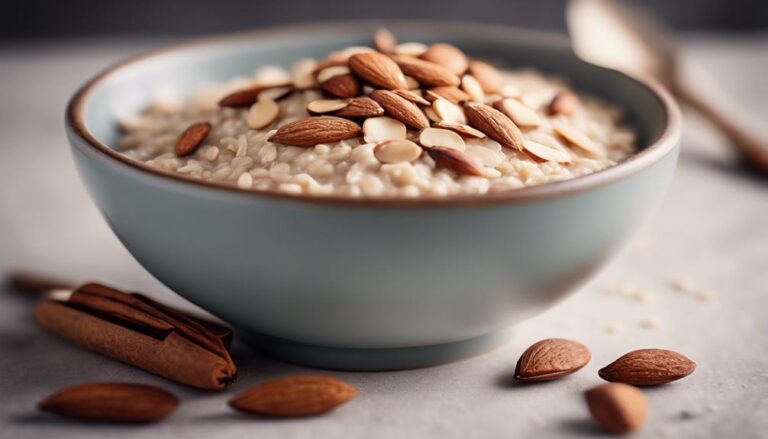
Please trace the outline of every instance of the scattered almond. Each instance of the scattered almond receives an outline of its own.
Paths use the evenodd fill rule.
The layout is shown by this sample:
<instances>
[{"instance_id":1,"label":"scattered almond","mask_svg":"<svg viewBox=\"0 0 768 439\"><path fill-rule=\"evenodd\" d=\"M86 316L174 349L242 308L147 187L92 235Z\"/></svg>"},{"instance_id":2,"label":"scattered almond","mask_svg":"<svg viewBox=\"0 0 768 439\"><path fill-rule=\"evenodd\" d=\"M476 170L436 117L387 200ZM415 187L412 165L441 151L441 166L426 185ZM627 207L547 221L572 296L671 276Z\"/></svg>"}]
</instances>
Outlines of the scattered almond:
<instances>
[{"instance_id":1,"label":"scattered almond","mask_svg":"<svg viewBox=\"0 0 768 439\"><path fill-rule=\"evenodd\" d=\"M517 126L522 127L535 128L541 125L541 119L537 113L517 100L512 98L507 98L496 101L494 107L509 117Z\"/></svg>"},{"instance_id":2,"label":"scattered almond","mask_svg":"<svg viewBox=\"0 0 768 439\"><path fill-rule=\"evenodd\" d=\"M515 379L533 382L553 380L573 373L585 366L591 360L591 353L585 345L575 341L558 338L552 338L539 341L525 350L518 361L515 372Z\"/></svg>"},{"instance_id":3,"label":"scattered almond","mask_svg":"<svg viewBox=\"0 0 768 439\"><path fill-rule=\"evenodd\" d=\"M423 110L428 119L433 122L440 122L441 120L440 118L431 107L425 107Z\"/></svg>"},{"instance_id":4,"label":"scattered almond","mask_svg":"<svg viewBox=\"0 0 768 439\"><path fill-rule=\"evenodd\" d=\"M327 81L336 76L346 75L350 73L350 68L346 65L335 65L324 68L317 73L317 81L320 83Z\"/></svg>"},{"instance_id":5,"label":"scattered almond","mask_svg":"<svg viewBox=\"0 0 768 439\"><path fill-rule=\"evenodd\" d=\"M354 398L358 393L356 388L349 384L333 377L318 375L297 375L289 377L268 381L253 387L238 395L229 401L230 406L238 410L265 416L282 417L296 417L316 415L327 412L340 405Z\"/></svg>"},{"instance_id":6,"label":"scattered almond","mask_svg":"<svg viewBox=\"0 0 768 439\"><path fill-rule=\"evenodd\" d=\"M450 148L427 148L426 151L438 166L451 170L460 175L480 176L484 176L484 168L477 160L461 151Z\"/></svg>"},{"instance_id":7,"label":"scattered almond","mask_svg":"<svg viewBox=\"0 0 768 439\"><path fill-rule=\"evenodd\" d=\"M270 125L279 117L279 105L273 100L260 100L251 106L246 119L248 127L255 130L264 128Z\"/></svg>"},{"instance_id":8,"label":"scattered almond","mask_svg":"<svg viewBox=\"0 0 768 439\"><path fill-rule=\"evenodd\" d=\"M393 92L399 96L416 104L427 106L431 103L415 92L410 90L399 89L401 90L393 90Z\"/></svg>"},{"instance_id":9,"label":"scattered almond","mask_svg":"<svg viewBox=\"0 0 768 439\"><path fill-rule=\"evenodd\" d=\"M546 161L552 161L562 163L569 163L573 160L567 152L548 146L529 140L524 140L524 150L539 159Z\"/></svg>"},{"instance_id":10,"label":"scattered almond","mask_svg":"<svg viewBox=\"0 0 768 439\"><path fill-rule=\"evenodd\" d=\"M476 78L486 93L496 93L500 92L504 84L503 78L496 68L487 63L476 60L470 60L468 68L470 74Z\"/></svg>"},{"instance_id":11,"label":"scattered almond","mask_svg":"<svg viewBox=\"0 0 768 439\"><path fill-rule=\"evenodd\" d=\"M435 100L432 104L432 108L440 119L439 121L457 124L466 124L467 120L462 108L443 98Z\"/></svg>"},{"instance_id":12,"label":"scattered almond","mask_svg":"<svg viewBox=\"0 0 768 439\"><path fill-rule=\"evenodd\" d=\"M200 146L207 136L213 126L208 122L198 122L191 125L182 133L175 146L175 154L180 157L186 156L193 153Z\"/></svg>"},{"instance_id":13,"label":"scattered almond","mask_svg":"<svg viewBox=\"0 0 768 439\"><path fill-rule=\"evenodd\" d=\"M388 29L384 28L379 28L374 35L374 45L378 51L387 54L394 53L397 45L397 41L395 37Z\"/></svg>"},{"instance_id":14,"label":"scattered almond","mask_svg":"<svg viewBox=\"0 0 768 439\"><path fill-rule=\"evenodd\" d=\"M384 109L374 100L368 97L357 97L348 101L348 105L334 114L337 116L351 118L364 118L382 116L384 113Z\"/></svg>"},{"instance_id":15,"label":"scattered almond","mask_svg":"<svg viewBox=\"0 0 768 439\"><path fill-rule=\"evenodd\" d=\"M638 430L646 420L647 414L647 406L645 398L641 391L635 387L620 383L611 383L598 386L587 391L585 397L591 414L595 421L608 431L619 434L625 434Z\"/></svg>"},{"instance_id":16,"label":"scattered almond","mask_svg":"<svg viewBox=\"0 0 768 439\"><path fill-rule=\"evenodd\" d=\"M409 56L416 57L420 56L428 50L428 45L418 42L405 42L397 45L395 49L395 53L399 55Z\"/></svg>"},{"instance_id":17,"label":"scattered almond","mask_svg":"<svg viewBox=\"0 0 768 439\"><path fill-rule=\"evenodd\" d=\"M423 86L429 87L440 86L456 86L460 84L460 78L441 65L408 56L398 55L393 55L393 58L404 74L411 76L417 80Z\"/></svg>"},{"instance_id":18,"label":"scattered almond","mask_svg":"<svg viewBox=\"0 0 768 439\"><path fill-rule=\"evenodd\" d=\"M397 140L406 138L406 126L401 122L392 118L386 117L373 117L365 120L363 127L364 139L366 143L376 143L389 140Z\"/></svg>"},{"instance_id":19,"label":"scattered almond","mask_svg":"<svg viewBox=\"0 0 768 439\"><path fill-rule=\"evenodd\" d=\"M407 86L406 88L409 90L416 90L421 88L421 86L417 80L410 76L405 75L406 84Z\"/></svg>"},{"instance_id":20,"label":"scattered almond","mask_svg":"<svg viewBox=\"0 0 768 439\"><path fill-rule=\"evenodd\" d=\"M459 104L464 102L470 100L470 96L466 92L456 87L442 86L430 89L426 91L426 97L434 101L434 99L443 98L455 104Z\"/></svg>"},{"instance_id":21,"label":"scattered almond","mask_svg":"<svg viewBox=\"0 0 768 439\"><path fill-rule=\"evenodd\" d=\"M349 74L337 75L320 83L321 88L328 93L334 96L345 98L350 98L358 96L360 93L360 85L356 77L348 73Z\"/></svg>"},{"instance_id":22,"label":"scattered almond","mask_svg":"<svg viewBox=\"0 0 768 439\"><path fill-rule=\"evenodd\" d=\"M419 142L423 147L448 148L460 151L464 151L466 147L464 140L455 132L450 130L437 128L429 128L422 130L419 136Z\"/></svg>"},{"instance_id":23,"label":"scattered almond","mask_svg":"<svg viewBox=\"0 0 768 439\"><path fill-rule=\"evenodd\" d=\"M422 152L422 148L412 141L403 139L397 140L389 140L378 143L374 149L374 153L378 160L384 163L388 163L409 162L415 160L421 156Z\"/></svg>"},{"instance_id":24,"label":"scattered almond","mask_svg":"<svg viewBox=\"0 0 768 439\"><path fill-rule=\"evenodd\" d=\"M263 84L257 84L250 87L233 92L221 99L217 104L221 107L226 107L239 108L248 107L257 101L260 93L270 88L278 88L289 87L293 84L285 82L267 85Z\"/></svg>"},{"instance_id":25,"label":"scattered almond","mask_svg":"<svg viewBox=\"0 0 768 439\"><path fill-rule=\"evenodd\" d=\"M554 132L565 140L570 144L579 148L588 153L595 155L600 155L600 150L587 136L576 130L570 127L556 125L552 128Z\"/></svg>"},{"instance_id":26,"label":"scattered almond","mask_svg":"<svg viewBox=\"0 0 768 439\"><path fill-rule=\"evenodd\" d=\"M608 381L617 382L641 386L650 386L668 383L685 377L693 373L696 367L696 363L680 353L662 349L642 349L627 353L599 371L600 377Z\"/></svg>"},{"instance_id":27,"label":"scattered almond","mask_svg":"<svg viewBox=\"0 0 768 439\"><path fill-rule=\"evenodd\" d=\"M433 122L433 127L447 129L455 132L459 134L467 137L478 138L485 138L486 136L483 132L464 124L459 123L455 123L443 121Z\"/></svg>"},{"instance_id":28,"label":"scattered almond","mask_svg":"<svg viewBox=\"0 0 768 439\"><path fill-rule=\"evenodd\" d=\"M468 61L466 55L459 49L453 45L442 43L437 43L431 45L420 57L425 60L438 64L444 67L448 70L456 75L461 75L468 69Z\"/></svg>"},{"instance_id":29,"label":"scattered almond","mask_svg":"<svg viewBox=\"0 0 768 439\"><path fill-rule=\"evenodd\" d=\"M469 124L483 132L492 139L500 143L502 146L519 151L523 149L524 138L521 131L507 116L495 109L480 103L469 102L464 104L465 113Z\"/></svg>"},{"instance_id":30,"label":"scattered almond","mask_svg":"<svg viewBox=\"0 0 768 439\"><path fill-rule=\"evenodd\" d=\"M461 82L461 88L465 91L472 101L484 103L485 99L485 94L483 89L481 85L475 77L471 75L463 75Z\"/></svg>"},{"instance_id":31,"label":"scattered almond","mask_svg":"<svg viewBox=\"0 0 768 439\"><path fill-rule=\"evenodd\" d=\"M312 59L305 59L296 63L293 68L292 73L293 86L297 89L302 90L311 89L317 85L317 81L314 72L317 65L316 61Z\"/></svg>"},{"instance_id":32,"label":"scattered almond","mask_svg":"<svg viewBox=\"0 0 768 439\"><path fill-rule=\"evenodd\" d=\"M179 403L178 399L172 394L158 387L141 384L104 382L83 384L63 389L48 397L39 403L39 409L68 417L106 422L145 423L158 421L168 415L175 410Z\"/></svg>"},{"instance_id":33,"label":"scattered almond","mask_svg":"<svg viewBox=\"0 0 768 439\"><path fill-rule=\"evenodd\" d=\"M574 93L568 90L560 90L553 98L548 107L549 113L553 115L558 114L571 115L579 105L579 99Z\"/></svg>"},{"instance_id":34,"label":"scattered almond","mask_svg":"<svg viewBox=\"0 0 768 439\"><path fill-rule=\"evenodd\" d=\"M294 90L293 86L287 86L285 87L279 87L269 88L264 90L258 94L257 100L267 100L278 101L290 95Z\"/></svg>"},{"instance_id":35,"label":"scattered almond","mask_svg":"<svg viewBox=\"0 0 768 439\"><path fill-rule=\"evenodd\" d=\"M371 52L353 55L348 61L349 65L353 72L372 85L388 89L405 89L407 85L403 72L393 60L384 54L375 52Z\"/></svg>"},{"instance_id":36,"label":"scattered almond","mask_svg":"<svg viewBox=\"0 0 768 439\"><path fill-rule=\"evenodd\" d=\"M349 104L349 100L337 99L320 99L308 103L306 109L311 114L317 114L330 113L346 108Z\"/></svg>"},{"instance_id":37,"label":"scattered almond","mask_svg":"<svg viewBox=\"0 0 768 439\"><path fill-rule=\"evenodd\" d=\"M295 121L281 126L267 141L294 146L302 146L309 147L321 143L334 142L360 136L362 131L359 125L346 119L330 116L319 116Z\"/></svg>"},{"instance_id":38,"label":"scattered almond","mask_svg":"<svg viewBox=\"0 0 768 439\"><path fill-rule=\"evenodd\" d=\"M385 90L376 90L371 93L370 97L378 103L384 108L386 114L393 118L398 120L411 127L418 129L423 129L429 127L429 121L420 108L415 104L391 91Z\"/></svg>"}]
</instances>

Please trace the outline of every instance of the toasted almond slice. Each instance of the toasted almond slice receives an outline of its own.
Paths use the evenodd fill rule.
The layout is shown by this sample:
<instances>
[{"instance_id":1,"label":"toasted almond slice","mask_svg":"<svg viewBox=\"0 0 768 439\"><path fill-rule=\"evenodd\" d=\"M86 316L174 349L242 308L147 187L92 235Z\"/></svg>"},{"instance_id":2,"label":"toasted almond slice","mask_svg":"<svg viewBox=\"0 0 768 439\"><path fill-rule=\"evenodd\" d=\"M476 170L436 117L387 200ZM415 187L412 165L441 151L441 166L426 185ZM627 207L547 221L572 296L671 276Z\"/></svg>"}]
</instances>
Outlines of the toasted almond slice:
<instances>
[{"instance_id":1,"label":"toasted almond slice","mask_svg":"<svg viewBox=\"0 0 768 439\"><path fill-rule=\"evenodd\" d=\"M494 107L508 116L517 125L523 127L529 127L534 128L540 126L541 122L539 115L536 112L515 99L511 98L505 98L494 103Z\"/></svg>"},{"instance_id":2,"label":"toasted almond slice","mask_svg":"<svg viewBox=\"0 0 768 439\"><path fill-rule=\"evenodd\" d=\"M430 102L419 95L414 91L401 89L399 90L393 90L393 93L397 94L398 96L402 97L407 100L416 104L426 106L430 105Z\"/></svg>"},{"instance_id":3,"label":"toasted almond slice","mask_svg":"<svg viewBox=\"0 0 768 439\"><path fill-rule=\"evenodd\" d=\"M425 147L448 148L460 151L464 151L466 147L465 143L461 136L455 132L450 130L437 128L428 128L421 131L419 138L419 143Z\"/></svg>"},{"instance_id":4,"label":"toasted almond slice","mask_svg":"<svg viewBox=\"0 0 768 439\"><path fill-rule=\"evenodd\" d=\"M380 104L384 109L387 115L402 122L410 127L418 129L422 129L429 126L429 121L420 108L415 104L389 90L376 90L371 93L370 97Z\"/></svg>"},{"instance_id":5,"label":"toasted almond slice","mask_svg":"<svg viewBox=\"0 0 768 439\"><path fill-rule=\"evenodd\" d=\"M406 42L397 45L394 52L399 55L404 55L408 56L417 57L425 53L428 49L428 45L418 42Z\"/></svg>"},{"instance_id":6,"label":"toasted almond slice","mask_svg":"<svg viewBox=\"0 0 768 439\"><path fill-rule=\"evenodd\" d=\"M258 94L258 100L267 100L278 101L286 97L291 94L294 90L293 86L289 86L285 87L280 87L270 88L263 91Z\"/></svg>"},{"instance_id":7,"label":"toasted almond slice","mask_svg":"<svg viewBox=\"0 0 768 439\"><path fill-rule=\"evenodd\" d=\"M562 90L554 96L549 105L548 108L549 113L553 115L558 114L571 115L580 104L578 96L569 90Z\"/></svg>"},{"instance_id":8,"label":"toasted almond slice","mask_svg":"<svg viewBox=\"0 0 768 439\"><path fill-rule=\"evenodd\" d=\"M292 75L293 84L296 89L304 90L316 87L318 84L314 72L317 65L317 61L313 59L304 59L299 61L293 66Z\"/></svg>"},{"instance_id":9,"label":"toasted almond slice","mask_svg":"<svg viewBox=\"0 0 768 439\"><path fill-rule=\"evenodd\" d=\"M385 28L379 28L374 35L374 45L378 51L387 54L393 53L396 49L397 43L396 37L389 30Z\"/></svg>"},{"instance_id":10,"label":"toasted almond slice","mask_svg":"<svg viewBox=\"0 0 768 439\"><path fill-rule=\"evenodd\" d=\"M336 116L351 118L362 118L375 117L384 115L384 109L375 101L368 97L357 97L348 101L348 105L344 108L336 112Z\"/></svg>"},{"instance_id":11,"label":"toasted almond slice","mask_svg":"<svg viewBox=\"0 0 768 439\"><path fill-rule=\"evenodd\" d=\"M473 138L485 138L486 136L484 133L468 125L460 123L455 123L443 121L439 121L434 123L433 122L433 127L439 128L448 129L457 133L461 135Z\"/></svg>"},{"instance_id":12,"label":"toasted almond slice","mask_svg":"<svg viewBox=\"0 0 768 439\"><path fill-rule=\"evenodd\" d=\"M523 144L526 151L538 158L547 161L552 161L562 163L570 163L572 160L569 154L563 151L529 140L525 140Z\"/></svg>"},{"instance_id":13,"label":"toasted almond slice","mask_svg":"<svg viewBox=\"0 0 768 439\"><path fill-rule=\"evenodd\" d=\"M504 84L500 91L501 96L508 98L517 98L521 96L521 91L518 85L512 83Z\"/></svg>"},{"instance_id":14,"label":"toasted almond slice","mask_svg":"<svg viewBox=\"0 0 768 439\"><path fill-rule=\"evenodd\" d=\"M342 59L338 57L328 57L324 59L319 61L318 61L312 73L316 76L323 70L329 67L340 66L347 66L347 59Z\"/></svg>"},{"instance_id":15,"label":"toasted almond slice","mask_svg":"<svg viewBox=\"0 0 768 439\"><path fill-rule=\"evenodd\" d=\"M319 83L323 83L336 76L348 74L350 73L350 68L345 65L337 65L324 68L317 73L317 80Z\"/></svg>"},{"instance_id":16,"label":"toasted almond slice","mask_svg":"<svg viewBox=\"0 0 768 439\"><path fill-rule=\"evenodd\" d=\"M409 162L418 159L422 153L422 148L411 140L399 139L397 140L389 140L378 143L374 149L374 153L378 160L384 163L388 163Z\"/></svg>"},{"instance_id":17,"label":"toasted almond slice","mask_svg":"<svg viewBox=\"0 0 768 439\"><path fill-rule=\"evenodd\" d=\"M467 70L468 62L466 55L459 49L453 45L442 43L437 43L429 46L428 50L421 55L421 58L441 65L456 75L461 75Z\"/></svg>"},{"instance_id":18,"label":"toasted almond slice","mask_svg":"<svg viewBox=\"0 0 768 439\"><path fill-rule=\"evenodd\" d=\"M270 142L294 146L300 146L307 147L316 145L322 143L334 142L357 137L362 133L360 126L353 122L339 117L327 116L319 116L299 120L282 125L268 140Z\"/></svg>"},{"instance_id":19,"label":"toasted almond slice","mask_svg":"<svg viewBox=\"0 0 768 439\"><path fill-rule=\"evenodd\" d=\"M500 91L503 86L503 78L496 68L487 63L476 60L469 61L469 73L476 78L486 93L496 93Z\"/></svg>"},{"instance_id":20,"label":"toasted almond slice","mask_svg":"<svg viewBox=\"0 0 768 439\"><path fill-rule=\"evenodd\" d=\"M375 117L366 119L363 125L363 129L364 139L366 143L376 143L391 140L397 140L406 139L406 126L401 122L389 117Z\"/></svg>"},{"instance_id":21,"label":"toasted almond slice","mask_svg":"<svg viewBox=\"0 0 768 439\"><path fill-rule=\"evenodd\" d=\"M462 78L461 86L464 91L469 95L472 101L483 103L485 100L485 94L481 85L475 77L471 75L464 75Z\"/></svg>"},{"instance_id":22,"label":"toasted almond slice","mask_svg":"<svg viewBox=\"0 0 768 439\"><path fill-rule=\"evenodd\" d=\"M511 119L496 109L480 103L469 102L464 104L465 114L470 125L485 133L490 138L498 142L503 146L511 149L515 149L519 151L523 149L523 136L520 130Z\"/></svg>"},{"instance_id":23,"label":"toasted almond slice","mask_svg":"<svg viewBox=\"0 0 768 439\"><path fill-rule=\"evenodd\" d=\"M485 174L483 166L474 158L458 150L446 148L427 148L426 151L438 166L449 169L460 175L483 176Z\"/></svg>"},{"instance_id":24,"label":"toasted almond slice","mask_svg":"<svg viewBox=\"0 0 768 439\"><path fill-rule=\"evenodd\" d=\"M218 102L219 107L224 107L241 108L248 107L257 101L259 94L270 88L291 86L290 82L273 85L266 85L262 83L257 83L243 89L238 90L227 95Z\"/></svg>"},{"instance_id":25,"label":"toasted almond slice","mask_svg":"<svg viewBox=\"0 0 768 439\"><path fill-rule=\"evenodd\" d=\"M375 86L387 89L403 89L407 86L403 72L393 60L386 55L376 52L370 52L354 55L349 60L349 65L353 72L367 82Z\"/></svg>"},{"instance_id":26,"label":"toasted almond slice","mask_svg":"<svg viewBox=\"0 0 768 439\"><path fill-rule=\"evenodd\" d=\"M312 114L318 114L329 113L343 109L349 105L349 101L340 99L332 99L328 100L324 99L320 99L311 102L307 104L307 111Z\"/></svg>"},{"instance_id":27,"label":"toasted almond slice","mask_svg":"<svg viewBox=\"0 0 768 439\"><path fill-rule=\"evenodd\" d=\"M175 154L180 157L182 157L193 153L202 143L210 132L212 125L208 122L198 122L189 126L180 136L175 146Z\"/></svg>"},{"instance_id":28,"label":"toasted almond slice","mask_svg":"<svg viewBox=\"0 0 768 439\"><path fill-rule=\"evenodd\" d=\"M570 144L575 146L593 155L600 155L600 150L587 136L572 128L560 125L555 125L552 130Z\"/></svg>"},{"instance_id":29,"label":"toasted almond slice","mask_svg":"<svg viewBox=\"0 0 768 439\"><path fill-rule=\"evenodd\" d=\"M420 89L421 86L417 80L410 76L405 75L406 87L409 90L415 90Z\"/></svg>"},{"instance_id":30,"label":"toasted almond slice","mask_svg":"<svg viewBox=\"0 0 768 439\"><path fill-rule=\"evenodd\" d=\"M261 129L273 123L277 118L279 114L279 107L275 101L271 100L260 100L253 104L248 113L246 121L249 128L254 129Z\"/></svg>"},{"instance_id":31,"label":"toasted almond slice","mask_svg":"<svg viewBox=\"0 0 768 439\"><path fill-rule=\"evenodd\" d=\"M351 98L360 95L360 86L359 82L355 76L349 73L345 74L337 75L330 78L320 84L322 89L331 95L343 98Z\"/></svg>"},{"instance_id":32,"label":"toasted almond slice","mask_svg":"<svg viewBox=\"0 0 768 439\"><path fill-rule=\"evenodd\" d=\"M426 91L426 97L433 101L439 98L443 98L455 104L458 104L467 101L471 99L467 93L456 87L442 86L440 87L435 87Z\"/></svg>"},{"instance_id":33,"label":"toasted almond slice","mask_svg":"<svg viewBox=\"0 0 768 439\"><path fill-rule=\"evenodd\" d=\"M502 154L498 152L488 148L478 145L468 145L466 153L480 161L483 165L488 166L494 168L500 164L504 158Z\"/></svg>"},{"instance_id":34,"label":"toasted almond slice","mask_svg":"<svg viewBox=\"0 0 768 439\"><path fill-rule=\"evenodd\" d=\"M405 74L413 77L423 86L431 87L438 86L457 86L460 82L460 78L444 67L438 64L409 56L397 55L391 56Z\"/></svg>"},{"instance_id":35,"label":"toasted almond slice","mask_svg":"<svg viewBox=\"0 0 768 439\"><path fill-rule=\"evenodd\" d=\"M422 109L430 121L435 122L439 122L442 120L441 119L434 110L430 107L426 107Z\"/></svg>"},{"instance_id":36,"label":"toasted almond slice","mask_svg":"<svg viewBox=\"0 0 768 439\"><path fill-rule=\"evenodd\" d=\"M440 98L435 100L432 104L432 108L439 117L441 121L458 124L466 124L467 121L463 111L459 106L445 99Z\"/></svg>"}]
</instances>

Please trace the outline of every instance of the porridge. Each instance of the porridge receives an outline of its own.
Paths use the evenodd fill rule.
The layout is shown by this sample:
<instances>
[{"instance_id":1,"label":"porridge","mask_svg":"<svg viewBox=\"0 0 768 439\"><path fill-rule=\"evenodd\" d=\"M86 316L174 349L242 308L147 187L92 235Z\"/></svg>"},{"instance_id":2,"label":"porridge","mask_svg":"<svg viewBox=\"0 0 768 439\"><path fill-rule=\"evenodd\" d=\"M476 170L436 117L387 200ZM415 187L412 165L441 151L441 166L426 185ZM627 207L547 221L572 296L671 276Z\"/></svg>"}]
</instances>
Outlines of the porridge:
<instances>
[{"instance_id":1,"label":"porridge","mask_svg":"<svg viewBox=\"0 0 768 439\"><path fill-rule=\"evenodd\" d=\"M333 52L325 60L300 59L289 72L276 67L264 67L249 77L239 77L203 90L182 102L160 97L142 114L123 120L119 151L156 169L203 180L227 183L245 189L300 194L358 197L408 197L477 194L509 190L577 177L610 167L632 155L636 151L634 130L624 124L621 109L590 97L576 94L563 82L531 70L504 71L468 57L456 47L446 44L398 43L387 30L377 31L373 47L352 47Z\"/></svg>"}]
</instances>

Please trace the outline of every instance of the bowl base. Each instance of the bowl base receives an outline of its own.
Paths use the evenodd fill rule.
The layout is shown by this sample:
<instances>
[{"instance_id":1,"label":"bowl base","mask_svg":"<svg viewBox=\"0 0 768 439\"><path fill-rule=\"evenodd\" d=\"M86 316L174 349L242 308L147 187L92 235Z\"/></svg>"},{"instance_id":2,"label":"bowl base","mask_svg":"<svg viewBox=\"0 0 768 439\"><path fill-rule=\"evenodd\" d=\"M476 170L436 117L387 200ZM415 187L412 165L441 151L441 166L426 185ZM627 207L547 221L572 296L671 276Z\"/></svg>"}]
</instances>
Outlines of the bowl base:
<instances>
[{"instance_id":1,"label":"bowl base","mask_svg":"<svg viewBox=\"0 0 768 439\"><path fill-rule=\"evenodd\" d=\"M270 336L242 331L238 331L238 337L251 347L268 356L294 364L324 369L356 371L380 371L409 369L434 366L464 359L485 353L509 341L514 332L512 328L465 340L441 344L398 348L351 348L316 346Z\"/></svg>"}]
</instances>

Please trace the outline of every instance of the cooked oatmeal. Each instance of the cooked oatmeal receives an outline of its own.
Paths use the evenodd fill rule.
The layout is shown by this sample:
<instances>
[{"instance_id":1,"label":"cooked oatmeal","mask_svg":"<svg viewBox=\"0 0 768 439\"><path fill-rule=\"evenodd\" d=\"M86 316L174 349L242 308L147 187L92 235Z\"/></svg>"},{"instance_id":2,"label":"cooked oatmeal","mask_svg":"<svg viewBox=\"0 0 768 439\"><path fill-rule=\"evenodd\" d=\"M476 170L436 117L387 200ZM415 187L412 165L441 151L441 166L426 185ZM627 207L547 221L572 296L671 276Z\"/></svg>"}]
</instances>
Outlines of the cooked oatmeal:
<instances>
[{"instance_id":1,"label":"cooked oatmeal","mask_svg":"<svg viewBox=\"0 0 768 439\"><path fill-rule=\"evenodd\" d=\"M498 192L572 178L610 167L635 153L635 132L623 122L621 109L596 99L571 92L565 83L532 70L491 72L490 80L484 70L490 65L466 59L454 46L438 45L438 50L416 53L413 45L401 45L409 55L392 54L381 72L378 58L354 57L374 49L350 48L334 53L323 61L300 60L290 72L271 66L201 91L182 102L160 97L142 114L123 120L119 148L123 153L154 168L204 180L228 183L246 189L301 194L359 197L411 197ZM434 79L419 69L427 69L442 65L444 79Z\"/></svg>"}]
</instances>

